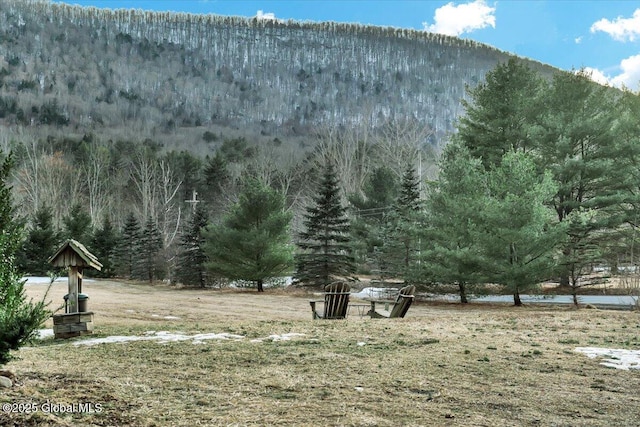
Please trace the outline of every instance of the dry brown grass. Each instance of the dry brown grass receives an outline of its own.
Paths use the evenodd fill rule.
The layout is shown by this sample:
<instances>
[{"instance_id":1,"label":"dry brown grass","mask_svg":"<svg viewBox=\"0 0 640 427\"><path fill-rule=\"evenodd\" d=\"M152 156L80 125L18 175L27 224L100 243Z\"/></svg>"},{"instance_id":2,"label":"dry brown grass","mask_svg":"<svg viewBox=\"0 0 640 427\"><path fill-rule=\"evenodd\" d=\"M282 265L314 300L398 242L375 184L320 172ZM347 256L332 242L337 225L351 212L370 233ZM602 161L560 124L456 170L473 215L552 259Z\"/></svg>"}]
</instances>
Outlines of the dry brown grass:
<instances>
[{"instance_id":1,"label":"dry brown grass","mask_svg":"<svg viewBox=\"0 0 640 427\"><path fill-rule=\"evenodd\" d=\"M1 414L0 425L101 426L217 426L238 425L441 426L637 426L640 421L640 372L609 369L573 350L579 345L637 349L640 345L639 313L633 312L582 310L554 307L462 306L455 304L415 304L403 320L370 320L353 316L344 321L312 321L307 295L279 290L258 294L253 291L176 290L168 287L97 281L85 285L95 317L95 336L142 334L148 330L195 332L230 332L247 337L239 341L208 341L204 344L140 342L75 347L71 341L48 340L19 352L20 359L6 366L18 375L18 384L0 396L1 403L100 403L104 411L90 414ZM253 343L250 339L292 332L306 334L291 341ZM50 296L60 302L67 287L57 283ZM27 291L36 296L43 287L29 286ZM161 318L168 315L181 318L173 321Z\"/></svg>"}]
</instances>

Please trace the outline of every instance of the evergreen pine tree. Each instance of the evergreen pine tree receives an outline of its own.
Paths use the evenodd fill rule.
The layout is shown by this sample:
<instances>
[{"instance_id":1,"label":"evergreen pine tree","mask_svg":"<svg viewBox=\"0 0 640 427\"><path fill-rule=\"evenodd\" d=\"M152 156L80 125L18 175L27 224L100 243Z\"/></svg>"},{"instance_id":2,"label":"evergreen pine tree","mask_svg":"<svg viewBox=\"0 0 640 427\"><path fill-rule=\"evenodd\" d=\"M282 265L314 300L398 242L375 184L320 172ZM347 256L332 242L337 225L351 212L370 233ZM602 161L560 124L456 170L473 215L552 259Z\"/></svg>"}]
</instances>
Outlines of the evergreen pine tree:
<instances>
[{"instance_id":1,"label":"evergreen pine tree","mask_svg":"<svg viewBox=\"0 0 640 427\"><path fill-rule=\"evenodd\" d=\"M177 280L183 284L193 286L205 287L207 283L207 272L206 265L207 257L204 250L205 240L203 232L208 222L205 210L199 204L195 209L191 218L187 225L186 229L181 238L180 245L180 251L176 274Z\"/></svg>"},{"instance_id":2,"label":"evergreen pine tree","mask_svg":"<svg viewBox=\"0 0 640 427\"><path fill-rule=\"evenodd\" d=\"M455 138L463 142L473 157L481 159L486 170L500 164L503 155L511 151L531 151L536 145L535 134L531 129L540 110L539 94L543 84L539 75L516 58L510 60L497 66L485 76L485 80L476 87L468 90L471 101L463 101L466 113L460 120Z\"/></svg>"},{"instance_id":3,"label":"evergreen pine tree","mask_svg":"<svg viewBox=\"0 0 640 427\"><path fill-rule=\"evenodd\" d=\"M514 305L521 305L520 292L536 287L540 283L551 278L555 267L554 252L564 233L565 224L553 223L553 211L544 204L557 190L557 184L553 181L551 173L539 174L533 161L529 156L521 152L512 152L504 155L501 164L487 173L486 186L486 195L481 200L472 231L483 259L483 272L486 283L494 283L502 285L514 296Z\"/></svg>"},{"instance_id":4,"label":"evergreen pine tree","mask_svg":"<svg viewBox=\"0 0 640 427\"><path fill-rule=\"evenodd\" d=\"M419 271L427 280L437 283L458 284L462 302L466 302L467 284L492 283L501 285L514 296L514 305L521 305L520 293L551 277L555 265L554 250L565 232L562 226L553 223L553 211L543 203L558 190L549 173L541 175L537 172L534 161L527 155L521 152L511 152L504 155L500 164L487 172L479 159L470 157L467 148L454 144L445 148L440 179L427 204L429 224L423 235L429 243L425 246Z\"/></svg>"},{"instance_id":5,"label":"evergreen pine tree","mask_svg":"<svg viewBox=\"0 0 640 427\"><path fill-rule=\"evenodd\" d=\"M91 236L91 218L89 214L80 203L76 203L71 208L67 216L62 219L65 227L63 234L66 239L73 239L87 246L87 244Z\"/></svg>"},{"instance_id":6,"label":"evergreen pine tree","mask_svg":"<svg viewBox=\"0 0 640 427\"><path fill-rule=\"evenodd\" d=\"M314 199L314 204L306 209L304 224L306 230L298 235L300 240L297 244L301 251L296 257L296 268L295 279L304 285L325 286L338 278L348 276L354 272L354 263L351 253L349 220L346 215L346 211L341 202L337 177L333 165L327 164L317 195Z\"/></svg>"},{"instance_id":7,"label":"evergreen pine tree","mask_svg":"<svg viewBox=\"0 0 640 427\"><path fill-rule=\"evenodd\" d=\"M147 280L152 283L156 279L163 277L163 272L161 255L163 247L161 234L154 219L150 215L147 219L140 235L140 243L138 256L139 260L137 264L140 278Z\"/></svg>"},{"instance_id":8,"label":"evergreen pine tree","mask_svg":"<svg viewBox=\"0 0 640 427\"><path fill-rule=\"evenodd\" d=\"M102 277L113 277L114 273L114 258L116 251L116 247L118 240L118 235L112 224L108 215L105 215L101 227L95 230L91 240L90 249L95 256L96 256L103 266L102 271L96 271L96 275Z\"/></svg>"},{"instance_id":9,"label":"evergreen pine tree","mask_svg":"<svg viewBox=\"0 0 640 427\"><path fill-rule=\"evenodd\" d=\"M264 280L283 274L292 266L292 249L289 244L288 226L292 215L286 212L284 196L257 181L248 181L231 213L227 215L222 224L205 232L206 244L205 249L210 261L207 265L211 273L230 279L255 281L259 292L263 291Z\"/></svg>"},{"instance_id":10,"label":"evergreen pine tree","mask_svg":"<svg viewBox=\"0 0 640 427\"><path fill-rule=\"evenodd\" d=\"M473 228L473 218L477 215L481 201L486 196L485 187L482 183L484 168L480 159L471 157L467 148L463 145L453 142L446 146L441 158L438 181L431 186L426 203L426 226L419 232L425 244L422 250L419 267L416 272L426 282L436 284L452 285L457 287L461 303L467 303L470 291L477 291L474 286L481 281L480 273L482 269L483 263L477 244L471 232Z\"/></svg>"},{"instance_id":11,"label":"evergreen pine tree","mask_svg":"<svg viewBox=\"0 0 640 427\"><path fill-rule=\"evenodd\" d=\"M228 170L228 162L220 152L216 152L216 156L207 158L204 170L204 177L206 186L210 189L211 196L215 197L220 193L230 178Z\"/></svg>"},{"instance_id":12,"label":"evergreen pine tree","mask_svg":"<svg viewBox=\"0 0 640 427\"><path fill-rule=\"evenodd\" d=\"M570 223L565 229L568 234L562 251L560 285L573 287L570 279L581 271L586 272L582 261L592 257L594 245L604 248L607 241L617 238L612 232L625 221L622 211L638 202L638 195L629 191L634 185L638 156L638 146L635 140L628 141L624 135L625 117L615 107L615 98L609 89L593 83L585 73L557 73L544 95L545 109L541 119L538 160L540 167L551 171L558 186L558 192L554 195L552 203L559 221ZM583 214L590 210L589 221L584 221ZM632 119L637 123L637 116Z\"/></svg>"},{"instance_id":13,"label":"evergreen pine tree","mask_svg":"<svg viewBox=\"0 0 640 427\"><path fill-rule=\"evenodd\" d=\"M22 236L23 226L22 222L17 220L12 202L11 189L7 184L13 164L11 156L3 158L0 170L0 261L0 314L0 365L6 364L11 358L10 352L18 349L36 336L38 330L51 313L47 310L44 301L35 303L27 301L24 291L24 284L16 266L16 254L19 248Z\"/></svg>"},{"instance_id":14,"label":"evergreen pine tree","mask_svg":"<svg viewBox=\"0 0 640 427\"><path fill-rule=\"evenodd\" d=\"M117 258L117 270L127 278L132 279L135 274L135 269L139 255L139 251L141 231L139 223L133 213L129 213L122 228L120 235L119 243L116 245L117 249L116 260Z\"/></svg>"},{"instance_id":15,"label":"evergreen pine tree","mask_svg":"<svg viewBox=\"0 0 640 427\"><path fill-rule=\"evenodd\" d=\"M572 286L570 280L578 271L586 271L581 264L582 260L594 257L593 248L598 245L605 256L607 246L613 248L617 243L618 232L629 213L634 212L639 199L635 184L638 154L637 133L637 116L631 112L633 105L627 102L638 96L627 97L593 82L585 72L557 72L551 81L542 80L534 71L512 59L488 73L485 81L469 92L472 101L464 103L467 113L460 121L455 139L463 143L474 157L480 159L487 171L500 166L503 155L515 151L531 154L536 162L538 175L550 171L559 191L550 199L544 202L555 209L558 222L568 222L563 227L566 233L558 274L562 286ZM583 216L588 210L589 221L583 221Z\"/></svg>"},{"instance_id":16,"label":"evergreen pine tree","mask_svg":"<svg viewBox=\"0 0 640 427\"><path fill-rule=\"evenodd\" d=\"M48 262L48 258L54 254L60 242L59 232L54 228L53 217L50 207L43 205L36 211L32 220L32 224L27 231L27 236L22 246L18 256L19 260L19 269L27 274L36 275L46 275L53 268Z\"/></svg>"},{"instance_id":17,"label":"evergreen pine tree","mask_svg":"<svg viewBox=\"0 0 640 427\"><path fill-rule=\"evenodd\" d=\"M420 208L420 197L419 182L416 176L415 168L413 166L409 165L403 174L400 190L400 194L396 203L396 210L400 213L406 216L410 216L412 212L417 212Z\"/></svg>"},{"instance_id":18,"label":"evergreen pine tree","mask_svg":"<svg viewBox=\"0 0 640 427\"><path fill-rule=\"evenodd\" d=\"M370 263L379 264L375 267L381 268L378 258L378 253L383 243L382 238L384 221L387 213L393 209L398 195L398 184L395 173L389 167L383 166L375 169L367 180L363 189L363 195L356 194L349 196L349 201L353 209L354 216L350 224L352 241L353 254L358 264L367 267Z\"/></svg>"},{"instance_id":19,"label":"evergreen pine tree","mask_svg":"<svg viewBox=\"0 0 640 427\"><path fill-rule=\"evenodd\" d=\"M223 195L231 182L231 176L229 170L229 165L227 161L220 151L217 151L215 156L206 158L203 172L204 180L204 185L202 189L202 195L210 208L221 214L224 208L220 206L220 202Z\"/></svg>"},{"instance_id":20,"label":"evergreen pine tree","mask_svg":"<svg viewBox=\"0 0 640 427\"><path fill-rule=\"evenodd\" d=\"M419 184L413 166L408 166L403 175L399 196L392 211L387 215L384 233L383 246L379 253L384 259L380 261L385 267L385 275L409 281L410 273L418 259L419 248L418 225L421 219L420 214L421 203L420 199Z\"/></svg>"}]
</instances>

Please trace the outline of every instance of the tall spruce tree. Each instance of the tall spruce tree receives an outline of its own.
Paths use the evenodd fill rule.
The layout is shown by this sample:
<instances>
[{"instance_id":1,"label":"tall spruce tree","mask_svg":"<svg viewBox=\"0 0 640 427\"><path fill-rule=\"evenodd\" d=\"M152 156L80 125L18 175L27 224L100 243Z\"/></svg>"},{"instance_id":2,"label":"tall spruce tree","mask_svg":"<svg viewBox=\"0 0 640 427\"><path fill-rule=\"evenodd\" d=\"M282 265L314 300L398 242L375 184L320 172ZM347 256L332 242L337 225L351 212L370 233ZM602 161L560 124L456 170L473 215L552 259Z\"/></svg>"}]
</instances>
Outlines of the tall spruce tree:
<instances>
[{"instance_id":1,"label":"tall spruce tree","mask_svg":"<svg viewBox=\"0 0 640 427\"><path fill-rule=\"evenodd\" d=\"M117 263L117 270L127 278L132 279L135 275L136 266L139 259L139 251L141 232L140 224L133 213L129 213L122 228L118 244L116 245L117 249L116 257Z\"/></svg>"},{"instance_id":2,"label":"tall spruce tree","mask_svg":"<svg viewBox=\"0 0 640 427\"><path fill-rule=\"evenodd\" d=\"M299 234L298 246L301 250L296 256L296 266L295 279L304 285L319 286L324 286L339 278L347 276L353 273L355 269L351 253L349 220L346 214L346 210L341 201L337 177L333 165L329 163L325 169L318 193L312 206L307 207L304 222L305 230Z\"/></svg>"},{"instance_id":3,"label":"tall spruce tree","mask_svg":"<svg viewBox=\"0 0 640 427\"><path fill-rule=\"evenodd\" d=\"M66 239L74 239L85 245L88 245L91 235L92 227L90 215L80 203L75 203L71 208L68 215L63 218L64 228L63 234Z\"/></svg>"},{"instance_id":4,"label":"tall spruce tree","mask_svg":"<svg viewBox=\"0 0 640 427\"><path fill-rule=\"evenodd\" d=\"M206 240L205 251L210 261L207 265L212 274L235 280L243 280L255 282L259 293L264 291L263 285L266 280L283 274L291 268L292 260L292 248L289 244L288 228L292 215L285 211L285 200L283 195L256 180L249 180L245 185L236 204L221 225L212 227L204 233Z\"/></svg>"},{"instance_id":5,"label":"tall spruce tree","mask_svg":"<svg viewBox=\"0 0 640 427\"><path fill-rule=\"evenodd\" d=\"M138 257L139 259L134 270L138 272L139 277L152 283L157 279L164 277L165 270L163 264L161 255L163 248L162 237L155 220L150 215L145 222L144 228L140 232L140 241Z\"/></svg>"},{"instance_id":6,"label":"tall spruce tree","mask_svg":"<svg viewBox=\"0 0 640 427\"><path fill-rule=\"evenodd\" d=\"M53 268L48 262L49 257L53 255L57 248L60 242L60 236L53 223L53 216L50 207L46 205L41 205L35 213L30 226L27 231L27 235L18 256L20 270L32 275L46 275Z\"/></svg>"},{"instance_id":7,"label":"tall spruce tree","mask_svg":"<svg viewBox=\"0 0 640 427\"><path fill-rule=\"evenodd\" d=\"M379 255L383 244L384 226L387 215L394 207L398 197L399 185L395 174L389 167L383 166L375 169L367 180L363 189L363 195L355 194L348 197L353 211L353 218L350 224L351 232L353 253L358 265L363 265L367 270L369 263L382 272L385 267L384 262Z\"/></svg>"},{"instance_id":8,"label":"tall spruce tree","mask_svg":"<svg viewBox=\"0 0 640 427\"><path fill-rule=\"evenodd\" d=\"M380 263L385 265L387 275L409 282L412 276L411 271L416 265L418 258L420 239L418 231L422 217L420 213L421 205L419 183L414 167L409 165L403 174L399 195L394 205L394 209L385 217L386 222L383 236L383 246L380 254L385 260Z\"/></svg>"},{"instance_id":9,"label":"tall spruce tree","mask_svg":"<svg viewBox=\"0 0 640 427\"><path fill-rule=\"evenodd\" d=\"M102 270L94 273L100 277L113 277L114 273L114 259L116 252L116 246L120 238L112 224L109 216L105 215L100 228L96 228L93 233L89 247L94 255L96 256L103 266Z\"/></svg>"},{"instance_id":10,"label":"tall spruce tree","mask_svg":"<svg viewBox=\"0 0 640 427\"><path fill-rule=\"evenodd\" d=\"M191 218L187 224L186 229L181 238L180 245L180 251L176 274L176 279L184 285L204 287L208 284L208 275L206 266L207 256L204 249L205 243L204 230L208 223L206 212L199 204L194 210Z\"/></svg>"},{"instance_id":11,"label":"tall spruce tree","mask_svg":"<svg viewBox=\"0 0 640 427\"><path fill-rule=\"evenodd\" d=\"M16 217L14 207L12 203L11 188L8 184L13 164L11 156L4 157L0 151L1 166L0 164L0 261L0 314L0 365L6 364L11 358L11 351L17 350L37 335L37 331L51 314L47 309L44 301L37 302L27 301L24 291L24 284L16 266L16 253L19 249L23 230L23 223Z\"/></svg>"}]
</instances>

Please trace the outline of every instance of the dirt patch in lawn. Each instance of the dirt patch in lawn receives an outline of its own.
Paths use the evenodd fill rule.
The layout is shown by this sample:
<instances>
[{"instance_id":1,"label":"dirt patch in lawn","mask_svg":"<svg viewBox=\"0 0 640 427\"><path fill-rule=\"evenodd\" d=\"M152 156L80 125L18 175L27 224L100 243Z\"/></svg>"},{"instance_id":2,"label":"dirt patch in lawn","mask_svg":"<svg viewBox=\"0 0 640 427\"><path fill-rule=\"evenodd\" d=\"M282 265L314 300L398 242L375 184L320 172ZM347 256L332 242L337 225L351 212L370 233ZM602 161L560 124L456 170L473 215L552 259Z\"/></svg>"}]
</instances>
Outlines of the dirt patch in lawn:
<instances>
[{"instance_id":1,"label":"dirt patch in lawn","mask_svg":"<svg viewBox=\"0 0 640 427\"><path fill-rule=\"evenodd\" d=\"M156 336L159 332L187 337L217 334L236 337L232 339L145 340L77 345L88 337L61 342L48 338L18 352L19 359L6 366L18 376L15 386L3 392L0 401L17 409L0 415L0 425L101 426L290 425L424 426L429 425L481 426L546 425L636 425L640 406L640 371L612 369L574 350L579 346L640 350L639 313L558 307L512 307L504 305L414 304L404 320L374 320L353 315L341 321L312 321L308 301L313 295L279 289L259 294L254 291L188 290L111 281L85 282L90 308L95 314L95 334L89 338ZM61 302L67 286L65 282L54 285L49 297ZM27 286L28 294L39 297L45 286ZM39 410L25 413L26 404Z\"/></svg>"}]
</instances>

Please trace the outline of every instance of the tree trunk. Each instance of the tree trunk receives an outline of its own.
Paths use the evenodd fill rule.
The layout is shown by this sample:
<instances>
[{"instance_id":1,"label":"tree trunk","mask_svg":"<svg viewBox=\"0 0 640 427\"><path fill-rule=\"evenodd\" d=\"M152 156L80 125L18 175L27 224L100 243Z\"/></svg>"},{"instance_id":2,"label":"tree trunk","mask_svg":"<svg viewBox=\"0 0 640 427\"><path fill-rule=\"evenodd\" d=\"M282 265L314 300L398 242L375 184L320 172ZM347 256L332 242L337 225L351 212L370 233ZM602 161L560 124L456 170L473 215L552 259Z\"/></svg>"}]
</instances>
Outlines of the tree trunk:
<instances>
[{"instance_id":1,"label":"tree trunk","mask_svg":"<svg viewBox=\"0 0 640 427\"><path fill-rule=\"evenodd\" d=\"M565 289L570 286L570 275L569 268L565 267L561 269L560 274L560 278L559 282L560 288L565 288ZM568 259L571 254L571 249L569 248L564 248L562 252L564 257Z\"/></svg>"},{"instance_id":2,"label":"tree trunk","mask_svg":"<svg viewBox=\"0 0 640 427\"><path fill-rule=\"evenodd\" d=\"M258 278L257 283L258 292L264 292L263 285L263 279L259 279Z\"/></svg>"},{"instance_id":3,"label":"tree trunk","mask_svg":"<svg viewBox=\"0 0 640 427\"><path fill-rule=\"evenodd\" d=\"M572 287L572 292L573 302L576 308L578 308L579 304L577 294L577 287L573 286Z\"/></svg>"},{"instance_id":4,"label":"tree trunk","mask_svg":"<svg viewBox=\"0 0 640 427\"><path fill-rule=\"evenodd\" d=\"M522 306L522 302L520 298L519 291L516 289L514 292L513 296L514 298L514 305L517 306Z\"/></svg>"},{"instance_id":5,"label":"tree trunk","mask_svg":"<svg viewBox=\"0 0 640 427\"><path fill-rule=\"evenodd\" d=\"M468 301L466 291L466 286L464 282L459 282L458 284L459 288L460 302L464 304L468 303Z\"/></svg>"}]
</instances>

